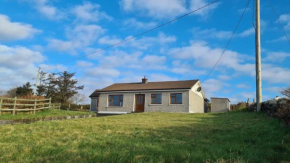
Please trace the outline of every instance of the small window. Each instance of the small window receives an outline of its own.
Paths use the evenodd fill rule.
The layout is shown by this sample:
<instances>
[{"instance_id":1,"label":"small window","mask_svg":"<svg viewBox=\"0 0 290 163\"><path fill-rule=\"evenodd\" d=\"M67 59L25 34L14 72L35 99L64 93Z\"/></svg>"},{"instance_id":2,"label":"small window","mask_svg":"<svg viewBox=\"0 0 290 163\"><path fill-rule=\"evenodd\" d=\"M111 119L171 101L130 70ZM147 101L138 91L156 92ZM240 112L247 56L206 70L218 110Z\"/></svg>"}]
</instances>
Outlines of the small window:
<instances>
[{"instance_id":1,"label":"small window","mask_svg":"<svg viewBox=\"0 0 290 163\"><path fill-rule=\"evenodd\" d=\"M123 106L123 95L109 95L109 100L108 98L109 104L109 106Z\"/></svg>"},{"instance_id":2,"label":"small window","mask_svg":"<svg viewBox=\"0 0 290 163\"><path fill-rule=\"evenodd\" d=\"M151 94L151 104L162 104L162 94Z\"/></svg>"},{"instance_id":3,"label":"small window","mask_svg":"<svg viewBox=\"0 0 290 163\"><path fill-rule=\"evenodd\" d=\"M170 103L173 104L182 104L182 93L174 93L170 94Z\"/></svg>"}]
</instances>

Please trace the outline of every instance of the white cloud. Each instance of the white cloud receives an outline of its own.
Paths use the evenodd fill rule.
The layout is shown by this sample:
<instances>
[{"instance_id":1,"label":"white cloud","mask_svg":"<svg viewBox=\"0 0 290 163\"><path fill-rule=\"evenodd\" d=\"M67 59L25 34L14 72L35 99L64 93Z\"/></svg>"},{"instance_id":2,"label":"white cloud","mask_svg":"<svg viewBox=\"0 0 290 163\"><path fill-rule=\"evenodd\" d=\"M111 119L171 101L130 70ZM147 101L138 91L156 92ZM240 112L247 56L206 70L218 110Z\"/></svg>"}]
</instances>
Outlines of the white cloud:
<instances>
[{"instance_id":1,"label":"white cloud","mask_svg":"<svg viewBox=\"0 0 290 163\"><path fill-rule=\"evenodd\" d=\"M220 92L222 89L223 88L226 86L228 86L228 84L227 84L223 81L215 79L209 79L207 80L202 83L203 87L204 90L207 97L209 98L215 96L213 95L217 93L215 92Z\"/></svg>"},{"instance_id":2,"label":"white cloud","mask_svg":"<svg viewBox=\"0 0 290 163\"><path fill-rule=\"evenodd\" d=\"M222 80L226 81L231 79L231 76L225 75L219 75L218 78Z\"/></svg>"},{"instance_id":3,"label":"white cloud","mask_svg":"<svg viewBox=\"0 0 290 163\"><path fill-rule=\"evenodd\" d=\"M244 84L237 84L236 87L242 89L247 89L251 86Z\"/></svg>"},{"instance_id":4,"label":"white cloud","mask_svg":"<svg viewBox=\"0 0 290 163\"><path fill-rule=\"evenodd\" d=\"M104 12L100 12L99 9L100 9L100 5L91 3L89 2L84 2L84 4L75 7L71 10L74 15L75 15L78 20L84 21L97 22L102 19L112 20L113 18L109 16Z\"/></svg>"},{"instance_id":5,"label":"white cloud","mask_svg":"<svg viewBox=\"0 0 290 163\"><path fill-rule=\"evenodd\" d=\"M262 64L262 79L268 81L270 83L282 83L289 84L290 78L290 69L288 68L278 67L271 64Z\"/></svg>"},{"instance_id":6,"label":"white cloud","mask_svg":"<svg viewBox=\"0 0 290 163\"><path fill-rule=\"evenodd\" d=\"M24 39L31 38L36 34L41 32L41 31L32 27L31 25L23 23L17 22L11 22L8 16L0 14L0 41L9 41L20 40Z\"/></svg>"},{"instance_id":7,"label":"white cloud","mask_svg":"<svg viewBox=\"0 0 290 163\"><path fill-rule=\"evenodd\" d=\"M217 39L229 39L231 37L232 33L231 31L220 31L214 28L210 29L205 29L201 30L200 28L195 28L192 30L194 38L202 39L206 38ZM252 28L251 28L239 33L237 33L233 36L236 37L241 37L241 38L250 36L255 34L255 30Z\"/></svg>"},{"instance_id":8,"label":"white cloud","mask_svg":"<svg viewBox=\"0 0 290 163\"><path fill-rule=\"evenodd\" d=\"M76 49L80 48L81 46L79 42L77 41L64 41L56 39L49 39L49 43L48 47L54 50L61 52L67 52L71 54L77 54Z\"/></svg>"},{"instance_id":9,"label":"white cloud","mask_svg":"<svg viewBox=\"0 0 290 163\"><path fill-rule=\"evenodd\" d=\"M49 0L32 0L30 1L26 0L29 2L33 3L33 5L39 13L40 13L46 17L52 20L57 20L65 18L65 13L61 11L52 5L51 5Z\"/></svg>"},{"instance_id":10,"label":"white cloud","mask_svg":"<svg viewBox=\"0 0 290 163\"><path fill-rule=\"evenodd\" d=\"M84 67L84 68L88 67L92 67L94 64L90 62L86 61L77 61L77 64L75 64L79 67Z\"/></svg>"},{"instance_id":11,"label":"white cloud","mask_svg":"<svg viewBox=\"0 0 290 163\"><path fill-rule=\"evenodd\" d=\"M183 13L187 11L186 6L185 0L157 0L159 1L153 0L121 0L120 5L121 3L121 6L125 11L130 12L136 11L142 14L143 15L150 16L155 18L160 19L177 16L178 15Z\"/></svg>"},{"instance_id":12,"label":"white cloud","mask_svg":"<svg viewBox=\"0 0 290 163\"><path fill-rule=\"evenodd\" d=\"M120 4L124 11L129 12L136 12L144 16L147 16L152 17L156 19L162 19L166 18L166 19L174 17L185 13L192 10L195 10L208 4L209 2L206 0L157 0L159 1L153 0L121 0ZM204 17L208 16L209 12L217 7L217 5L213 4L194 13L192 14L194 15L198 15Z\"/></svg>"},{"instance_id":13,"label":"white cloud","mask_svg":"<svg viewBox=\"0 0 290 163\"><path fill-rule=\"evenodd\" d=\"M273 86L275 87L266 87L265 90L270 92L280 94L280 93L283 89L284 88Z\"/></svg>"},{"instance_id":14,"label":"white cloud","mask_svg":"<svg viewBox=\"0 0 290 163\"><path fill-rule=\"evenodd\" d=\"M117 78L120 74L121 73L117 70L113 68L96 67L95 67L93 68L91 68L86 71L86 74L92 76L90 77L106 78L106 77Z\"/></svg>"},{"instance_id":15,"label":"white cloud","mask_svg":"<svg viewBox=\"0 0 290 163\"><path fill-rule=\"evenodd\" d=\"M288 14L284 14L279 17L279 19L281 22L286 24L284 27L285 30L290 30L290 13Z\"/></svg>"},{"instance_id":16,"label":"white cloud","mask_svg":"<svg viewBox=\"0 0 290 163\"><path fill-rule=\"evenodd\" d=\"M145 50L151 47L159 45L164 45L175 42L177 38L174 36L170 36L166 35L162 32L159 32L157 37L143 37L139 39L137 38L132 39L129 38L132 38L132 36L128 36L128 37L124 39L118 38L114 36L105 36L99 39L99 43L101 44L108 45L112 45L127 39L129 39L131 40L119 45L118 47L134 48L137 49Z\"/></svg>"},{"instance_id":17,"label":"white cloud","mask_svg":"<svg viewBox=\"0 0 290 163\"><path fill-rule=\"evenodd\" d=\"M253 28L249 28L251 29L246 30L239 34L237 35L240 37L246 37L252 35L256 34L255 33L255 29Z\"/></svg>"},{"instance_id":18,"label":"white cloud","mask_svg":"<svg viewBox=\"0 0 290 163\"><path fill-rule=\"evenodd\" d=\"M98 40L99 44L108 45L112 45L118 43L122 41L121 39L115 37L105 36L103 37Z\"/></svg>"},{"instance_id":19,"label":"white cloud","mask_svg":"<svg viewBox=\"0 0 290 163\"><path fill-rule=\"evenodd\" d=\"M270 52L266 54L268 55L263 59L263 61L268 62L276 62L274 63L279 62L283 62L286 58L290 57L290 53L282 52Z\"/></svg>"},{"instance_id":20,"label":"white cloud","mask_svg":"<svg viewBox=\"0 0 290 163\"><path fill-rule=\"evenodd\" d=\"M169 50L169 54L176 58L184 60L192 59L193 64L198 67L203 68L209 69L213 67L222 53L223 49L217 48L212 48L205 42L198 41L200 42L191 42L191 45L184 47L178 48L174 48ZM215 71L225 71L228 69L235 70L235 76L239 73L247 75L255 76L255 65L249 56L232 51L229 50L225 52L223 57L218 64ZM263 80L272 83L287 83L290 79L290 69L276 66L271 64L262 63L262 74ZM244 59L248 57L250 59Z\"/></svg>"},{"instance_id":21,"label":"white cloud","mask_svg":"<svg viewBox=\"0 0 290 163\"><path fill-rule=\"evenodd\" d=\"M151 82L156 81L175 81L179 79L174 77L173 77L162 74L153 74L149 75L148 81L149 79Z\"/></svg>"},{"instance_id":22,"label":"white cloud","mask_svg":"<svg viewBox=\"0 0 290 163\"><path fill-rule=\"evenodd\" d=\"M268 41L266 42L270 43L274 43L284 41L288 41L286 37L284 36L282 36L282 37Z\"/></svg>"},{"instance_id":23,"label":"white cloud","mask_svg":"<svg viewBox=\"0 0 290 163\"><path fill-rule=\"evenodd\" d=\"M129 27L139 29L147 29L157 26L157 23L153 22L143 22L139 21L134 18L130 18L132 19L128 19L124 21L124 25L127 27Z\"/></svg>"},{"instance_id":24,"label":"white cloud","mask_svg":"<svg viewBox=\"0 0 290 163\"><path fill-rule=\"evenodd\" d=\"M37 64L39 64L44 61L45 58L40 52L34 51L25 47L19 46L11 47L4 45L0 44L0 54L1 58L0 63L1 88L6 90L11 88L12 87L18 86L25 83L26 82L31 81L31 79L35 77L37 70Z\"/></svg>"},{"instance_id":25,"label":"white cloud","mask_svg":"<svg viewBox=\"0 0 290 163\"><path fill-rule=\"evenodd\" d=\"M169 54L176 58L185 60L190 59L195 59L191 62L193 62L195 66L197 66L201 68L212 68L216 63L218 59L222 53L223 49L219 48L212 48L205 42L199 41L193 42L192 40L191 45L185 47L177 48L170 49ZM233 69L240 72L248 74L250 71L251 73L254 68L254 64L250 63L245 63L245 55L238 53L237 52L228 50L228 52L227 50L217 66L217 68L223 67L223 69L228 68Z\"/></svg>"},{"instance_id":26,"label":"white cloud","mask_svg":"<svg viewBox=\"0 0 290 163\"><path fill-rule=\"evenodd\" d=\"M211 29L206 29L202 30L199 28L195 28L194 27L193 32L194 37L199 38L206 38L223 39L229 39L231 37L232 33L233 32L227 31L219 31L213 28Z\"/></svg>"},{"instance_id":27,"label":"white cloud","mask_svg":"<svg viewBox=\"0 0 290 163\"><path fill-rule=\"evenodd\" d=\"M64 41L65 40L53 39L49 39L49 43L48 47L54 50L62 52L67 52L71 54L77 54L77 50L78 50L85 47L90 45L95 42L97 38L101 35L105 33L105 29L97 25L78 25L73 28L74 29L68 28L66 29L66 33L68 40Z\"/></svg>"},{"instance_id":28,"label":"white cloud","mask_svg":"<svg viewBox=\"0 0 290 163\"><path fill-rule=\"evenodd\" d=\"M200 10L192 14L203 16L201 17L207 17L210 11L211 11L216 8L217 8L218 5L216 4L212 4L214 5L207 6L207 7ZM191 0L190 3L190 8L191 10L195 10L208 4L209 2L206 0Z\"/></svg>"},{"instance_id":29,"label":"white cloud","mask_svg":"<svg viewBox=\"0 0 290 163\"><path fill-rule=\"evenodd\" d=\"M143 50L148 49L150 47L159 45L163 45L175 42L178 39L174 36L170 36L166 35L162 32L159 32L157 37L145 37L138 39L133 39L130 41L129 41L122 45L123 46L140 49ZM130 38L132 36L130 36L126 38Z\"/></svg>"},{"instance_id":30,"label":"white cloud","mask_svg":"<svg viewBox=\"0 0 290 163\"><path fill-rule=\"evenodd\" d=\"M50 71L60 71L58 72L64 71L68 71L68 67L65 66L61 64L54 64L56 65L50 64L40 64L40 66L42 69L43 70L47 72Z\"/></svg>"}]
</instances>

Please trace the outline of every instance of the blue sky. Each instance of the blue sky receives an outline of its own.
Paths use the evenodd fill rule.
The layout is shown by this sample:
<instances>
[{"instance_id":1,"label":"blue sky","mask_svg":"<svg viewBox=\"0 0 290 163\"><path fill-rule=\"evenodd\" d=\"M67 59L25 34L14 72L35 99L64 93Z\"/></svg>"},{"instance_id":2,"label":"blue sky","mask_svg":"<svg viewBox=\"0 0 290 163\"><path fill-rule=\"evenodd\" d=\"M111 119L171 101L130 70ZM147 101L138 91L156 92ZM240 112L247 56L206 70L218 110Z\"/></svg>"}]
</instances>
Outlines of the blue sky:
<instances>
[{"instance_id":1,"label":"blue sky","mask_svg":"<svg viewBox=\"0 0 290 163\"><path fill-rule=\"evenodd\" d=\"M116 47L96 53L96 51L154 27L178 16L207 4L210 0L134 0L106 1L94 0L88 1L72 0L68 1L54 0L0 0L0 64L1 90L7 90L12 87L19 86L28 81L33 82L39 65L46 72L57 72L66 70L70 72L76 72L76 77L85 88L81 93L88 95L98 88L102 88L115 82L139 82L144 75L151 81L183 80L200 79L206 93L207 97L229 97L233 103L255 97L255 37L252 23L253 3L251 2L242 22L234 38L214 72L205 81L204 79L221 54L248 0L222 0L218 3L143 36ZM281 0L273 3L279 18L277 19L266 1L261 3L261 20L263 94L264 100L272 98L279 94L279 90L290 85L290 46L279 27L278 20L280 20L289 38L290 36L290 2L286 0Z\"/></svg>"}]
</instances>

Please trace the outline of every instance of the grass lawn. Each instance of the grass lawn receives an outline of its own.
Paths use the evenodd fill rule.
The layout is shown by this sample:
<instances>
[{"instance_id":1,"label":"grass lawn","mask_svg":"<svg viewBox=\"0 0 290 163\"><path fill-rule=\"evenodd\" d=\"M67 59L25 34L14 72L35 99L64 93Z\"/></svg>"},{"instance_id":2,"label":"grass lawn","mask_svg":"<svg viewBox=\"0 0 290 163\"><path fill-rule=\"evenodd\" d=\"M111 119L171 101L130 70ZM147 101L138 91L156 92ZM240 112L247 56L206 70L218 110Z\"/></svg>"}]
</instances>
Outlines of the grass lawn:
<instances>
[{"instance_id":1,"label":"grass lawn","mask_svg":"<svg viewBox=\"0 0 290 163\"><path fill-rule=\"evenodd\" d=\"M231 112L233 113L215 114L184 114L162 113L144 113L105 117L101 117L60 121L40 122L28 124L0 126L1 139L0 140L0 158L1 162L126 162L150 162L154 163L159 162L264 162L290 162L290 128L285 126L277 120L262 114L239 112Z\"/></svg>"},{"instance_id":2,"label":"grass lawn","mask_svg":"<svg viewBox=\"0 0 290 163\"><path fill-rule=\"evenodd\" d=\"M90 114L94 114L90 112L71 111L60 110L54 109L49 109L51 110L47 110L38 112L34 115L35 114L31 114L23 113L25 114L18 112L18 114L16 115L8 114L2 115L0 116L0 120L12 120L21 119L38 118L49 117L66 116L84 115Z\"/></svg>"}]
</instances>

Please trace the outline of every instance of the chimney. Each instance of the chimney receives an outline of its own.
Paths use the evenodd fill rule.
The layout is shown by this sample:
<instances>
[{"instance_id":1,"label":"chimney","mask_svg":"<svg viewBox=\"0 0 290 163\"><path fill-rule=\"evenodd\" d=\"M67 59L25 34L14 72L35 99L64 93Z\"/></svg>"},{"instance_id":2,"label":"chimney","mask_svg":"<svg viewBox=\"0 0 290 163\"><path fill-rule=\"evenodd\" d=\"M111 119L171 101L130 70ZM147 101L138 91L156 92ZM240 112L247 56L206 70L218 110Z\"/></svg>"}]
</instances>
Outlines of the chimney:
<instances>
[{"instance_id":1,"label":"chimney","mask_svg":"<svg viewBox=\"0 0 290 163\"><path fill-rule=\"evenodd\" d=\"M145 75L143 79L142 77L142 84L147 84L148 82L148 80Z\"/></svg>"}]
</instances>

